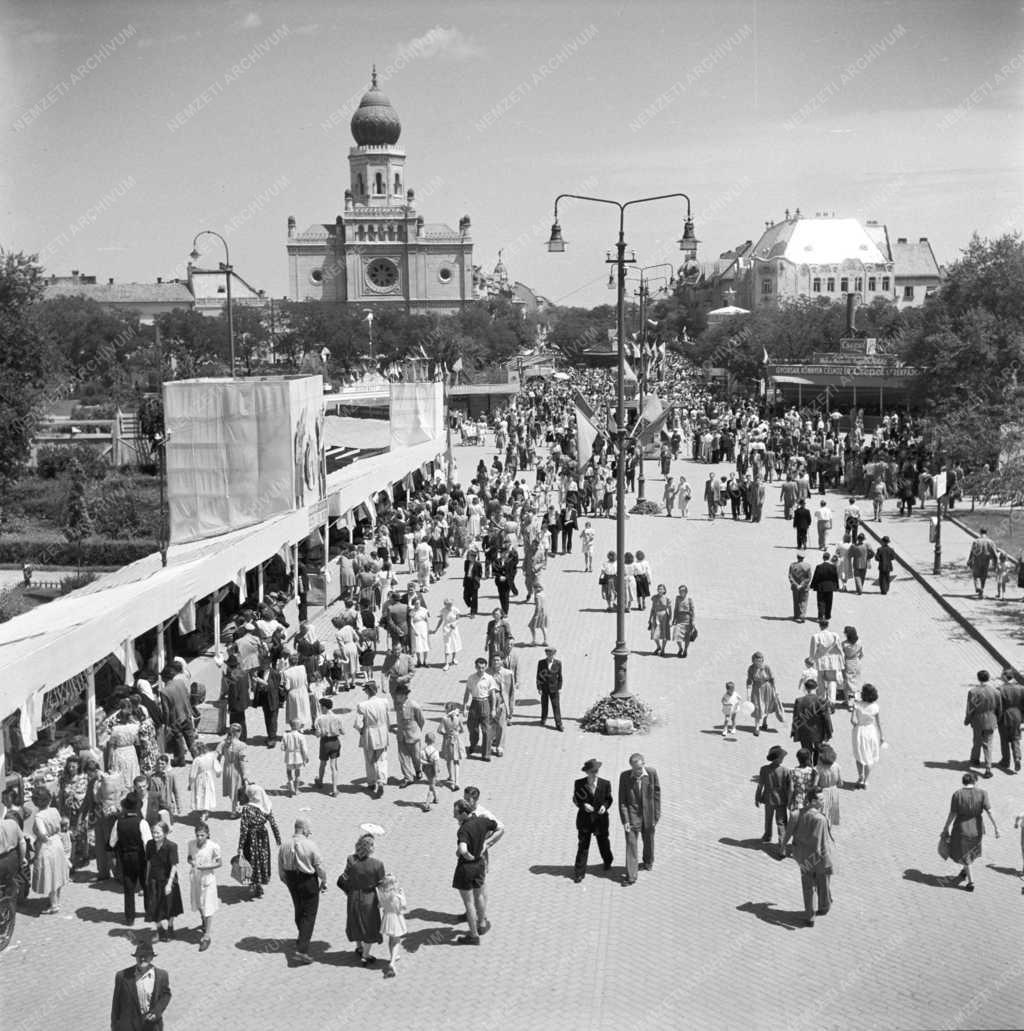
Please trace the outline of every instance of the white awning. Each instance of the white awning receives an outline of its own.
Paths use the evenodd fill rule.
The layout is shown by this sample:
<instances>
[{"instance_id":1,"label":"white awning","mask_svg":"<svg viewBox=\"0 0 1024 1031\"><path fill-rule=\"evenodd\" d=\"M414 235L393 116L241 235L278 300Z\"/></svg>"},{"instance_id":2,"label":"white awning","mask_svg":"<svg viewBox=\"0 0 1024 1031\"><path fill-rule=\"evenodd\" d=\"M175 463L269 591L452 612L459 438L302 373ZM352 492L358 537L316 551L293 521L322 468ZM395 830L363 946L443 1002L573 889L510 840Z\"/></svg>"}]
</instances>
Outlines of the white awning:
<instances>
[{"instance_id":1,"label":"white awning","mask_svg":"<svg viewBox=\"0 0 1024 1031\"><path fill-rule=\"evenodd\" d=\"M771 377L773 383L778 384L806 385L811 386L820 385L813 380L804 377L788 375L776 375Z\"/></svg>"},{"instance_id":2,"label":"white awning","mask_svg":"<svg viewBox=\"0 0 1024 1031\"><path fill-rule=\"evenodd\" d=\"M329 508L332 515L356 508L374 494L438 457L444 441L431 441L356 462L328 477L328 501L216 537L169 547L166 568L157 553L101 577L85 588L41 606L0 625L0 720L23 706L37 691L55 687L112 654L120 655L122 642L135 638L175 615L185 606L236 580L240 569L250 570L274 556L283 547L304 540L312 529L323 524Z\"/></svg>"}]
</instances>

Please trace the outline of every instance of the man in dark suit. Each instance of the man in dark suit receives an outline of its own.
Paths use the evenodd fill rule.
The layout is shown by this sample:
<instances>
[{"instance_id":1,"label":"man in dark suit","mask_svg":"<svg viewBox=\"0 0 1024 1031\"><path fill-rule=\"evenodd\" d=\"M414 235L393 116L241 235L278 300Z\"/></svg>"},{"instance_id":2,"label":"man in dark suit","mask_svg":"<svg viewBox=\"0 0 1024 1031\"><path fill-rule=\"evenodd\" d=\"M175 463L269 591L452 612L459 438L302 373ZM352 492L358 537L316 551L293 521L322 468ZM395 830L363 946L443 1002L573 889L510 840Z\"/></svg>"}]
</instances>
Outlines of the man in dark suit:
<instances>
[{"instance_id":1,"label":"man in dark suit","mask_svg":"<svg viewBox=\"0 0 1024 1031\"><path fill-rule=\"evenodd\" d=\"M981 753L984 752L984 778L991 778L991 741L1002 714L1002 697L999 691L989 683L990 676L987 670L982 670L977 673L978 684L970 689L968 693L964 725L972 727L973 739L970 761L971 766L979 765Z\"/></svg>"},{"instance_id":2,"label":"man in dark suit","mask_svg":"<svg viewBox=\"0 0 1024 1031\"><path fill-rule=\"evenodd\" d=\"M826 700L817 695L817 680L811 679L805 682L805 696L795 699L791 729L791 738L800 743L801 747L810 751L812 765L818 763L820 745L833 737L833 726L830 711L830 706Z\"/></svg>"},{"instance_id":3,"label":"man in dark suit","mask_svg":"<svg viewBox=\"0 0 1024 1031\"><path fill-rule=\"evenodd\" d=\"M630 756L630 769L622 772L619 783L618 800L620 817L624 828L626 844L626 871L623 877L623 884L630 885L635 883L638 874L637 847L638 836L642 841L642 863L639 868L650 871L653 867L655 826L660 818L661 806L660 784L657 773L653 768L646 767L643 755L635 753Z\"/></svg>"},{"instance_id":4,"label":"man in dark suit","mask_svg":"<svg viewBox=\"0 0 1024 1031\"><path fill-rule=\"evenodd\" d=\"M602 764L599 760L589 759L581 769L587 776L574 781L573 802L577 806L576 827L578 834L578 847L574 867L574 881L578 883L584 880L592 836L596 837L599 851L606 871L612 867L613 859L609 838L609 811L613 803L610 781L597 777Z\"/></svg>"},{"instance_id":5,"label":"man in dark suit","mask_svg":"<svg viewBox=\"0 0 1024 1031\"><path fill-rule=\"evenodd\" d=\"M163 1031L163 1014L172 998L167 972L152 965L155 954L152 944L140 943L134 953L137 964L116 973L111 1013L111 1031Z\"/></svg>"},{"instance_id":6,"label":"man in dark suit","mask_svg":"<svg viewBox=\"0 0 1024 1031\"><path fill-rule=\"evenodd\" d=\"M560 707L560 694L563 682L562 663L555 657L556 649L550 646L545 649L547 657L538 663L536 682L541 701L541 726L545 726L550 704L556 731L564 732Z\"/></svg>"},{"instance_id":7,"label":"man in dark suit","mask_svg":"<svg viewBox=\"0 0 1024 1031\"><path fill-rule=\"evenodd\" d=\"M792 593L793 607L793 619L802 624L805 620L809 588L813 572L803 553L799 551L795 560L788 568L788 577Z\"/></svg>"},{"instance_id":8,"label":"man in dark suit","mask_svg":"<svg viewBox=\"0 0 1024 1031\"><path fill-rule=\"evenodd\" d=\"M896 556L894 551L890 545L890 540L889 536L883 536L881 545L875 553L875 559L879 575L879 581L880 593L884 595L888 593L890 585Z\"/></svg>"},{"instance_id":9,"label":"man in dark suit","mask_svg":"<svg viewBox=\"0 0 1024 1031\"><path fill-rule=\"evenodd\" d=\"M1001 751L1001 758L997 765L1009 773L1016 773L1021 771L1021 750L1020 745L1022 717L1024 717L1024 687L1016 670L1008 668L1003 671L1002 678L1003 682L999 688L1002 701L1002 712L999 722L999 731ZM1011 754L1013 765L1011 769Z\"/></svg>"},{"instance_id":10,"label":"man in dark suit","mask_svg":"<svg viewBox=\"0 0 1024 1031\"><path fill-rule=\"evenodd\" d=\"M793 516L792 523L796 531L797 537L797 549L802 550L806 548L807 544L807 533L812 520L811 513L806 507L805 501L802 499L798 501L796 510Z\"/></svg>"},{"instance_id":11,"label":"man in dark suit","mask_svg":"<svg viewBox=\"0 0 1024 1031\"><path fill-rule=\"evenodd\" d=\"M822 561L815 567L810 584L810 589L815 591L817 598L817 612L819 620L830 620L834 594L839 588L838 570L835 564L831 561L829 552L825 551L822 556Z\"/></svg>"}]
</instances>

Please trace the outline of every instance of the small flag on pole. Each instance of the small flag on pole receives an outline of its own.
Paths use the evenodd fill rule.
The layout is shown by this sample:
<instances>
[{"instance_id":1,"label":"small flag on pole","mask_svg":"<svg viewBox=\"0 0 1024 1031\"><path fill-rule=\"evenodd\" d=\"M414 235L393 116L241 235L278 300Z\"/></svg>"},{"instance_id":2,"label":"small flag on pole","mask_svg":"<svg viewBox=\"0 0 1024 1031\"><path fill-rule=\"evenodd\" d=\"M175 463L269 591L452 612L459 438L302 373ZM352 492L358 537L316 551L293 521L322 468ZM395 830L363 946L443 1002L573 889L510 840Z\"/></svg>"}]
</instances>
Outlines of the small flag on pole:
<instances>
[{"instance_id":1,"label":"small flag on pole","mask_svg":"<svg viewBox=\"0 0 1024 1031\"><path fill-rule=\"evenodd\" d=\"M763 347L763 364L767 365L770 359L767 351L765 347Z\"/></svg>"}]
</instances>

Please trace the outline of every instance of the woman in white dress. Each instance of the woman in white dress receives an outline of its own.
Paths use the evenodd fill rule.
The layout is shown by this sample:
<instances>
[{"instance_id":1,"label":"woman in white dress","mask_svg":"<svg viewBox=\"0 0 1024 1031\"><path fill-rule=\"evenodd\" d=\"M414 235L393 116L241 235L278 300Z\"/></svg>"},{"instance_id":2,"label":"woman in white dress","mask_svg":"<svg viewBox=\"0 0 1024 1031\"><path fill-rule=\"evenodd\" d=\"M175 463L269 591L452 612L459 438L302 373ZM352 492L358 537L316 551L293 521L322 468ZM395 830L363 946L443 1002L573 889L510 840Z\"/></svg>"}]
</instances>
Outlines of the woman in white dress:
<instances>
[{"instance_id":1,"label":"woman in white dress","mask_svg":"<svg viewBox=\"0 0 1024 1031\"><path fill-rule=\"evenodd\" d=\"M417 667L426 667L429 654L429 612L421 597L415 595L410 597L409 616L412 649Z\"/></svg>"},{"instance_id":2,"label":"woman in white dress","mask_svg":"<svg viewBox=\"0 0 1024 1031\"><path fill-rule=\"evenodd\" d=\"M120 776L126 792L132 791L134 778L140 775L140 766L138 752L139 725L133 718L131 703L126 699L122 704L115 721L110 730L110 736L106 744L106 771Z\"/></svg>"},{"instance_id":3,"label":"woman in white dress","mask_svg":"<svg viewBox=\"0 0 1024 1031\"><path fill-rule=\"evenodd\" d=\"M32 802L37 808L33 821L34 845L35 852L31 874L31 889L37 894L49 896L49 907L43 911L45 916L59 913L61 889L70 880L70 866L60 838L61 816L58 810L53 806L51 793L46 788L38 787L32 793Z\"/></svg>"},{"instance_id":4,"label":"woman in white dress","mask_svg":"<svg viewBox=\"0 0 1024 1031\"><path fill-rule=\"evenodd\" d=\"M468 540L470 544L478 539L481 533L483 509L476 497L471 495L469 499L467 510L467 523L466 532Z\"/></svg>"},{"instance_id":5,"label":"woman in white dress","mask_svg":"<svg viewBox=\"0 0 1024 1031\"><path fill-rule=\"evenodd\" d=\"M438 623L433 632L441 631L444 651L444 663L443 670L447 671L450 667L457 664L457 656L462 647L461 638L457 623L460 614L451 599L445 599L439 617Z\"/></svg>"},{"instance_id":6,"label":"woman in white dress","mask_svg":"<svg viewBox=\"0 0 1024 1031\"><path fill-rule=\"evenodd\" d=\"M216 872L222 865L222 858L220 846L210 840L209 826L201 821L197 826L195 840L189 843L188 852L188 862L190 869L191 907L200 914L202 935L199 945L199 951L204 951L209 948L211 941L210 933L212 924L212 917L219 907L217 891Z\"/></svg>"},{"instance_id":7,"label":"woman in white dress","mask_svg":"<svg viewBox=\"0 0 1024 1031\"><path fill-rule=\"evenodd\" d=\"M188 787L192 794L193 810L202 813L208 813L216 809L218 801L217 786L217 777L221 774L223 769L218 751L220 743L214 742L206 745L206 750L199 753L194 759L190 768L188 779Z\"/></svg>"},{"instance_id":8,"label":"woman in white dress","mask_svg":"<svg viewBox=\"0 0 1024 1031\"><path fill-rule=\"evenodd\" d=\"M880 722L877 690L872 684L865 684L860 693L860 701L853 701L851 714L852 734L852 749L858 772L857 788L866 789L871 768L878 762L881 746L885 741Z\"/></svg>"},{"instance_id":9,"label":"woman in white dress","mask_svg":"<svg viewBox=\"0 0 1024 1031\"><path fill-rule=\"evenodd\" d=\"M286 723L290 726L293 720L299 720L301 731L308 732L313 724L310 706L309 683L306 670L299 656L293 654L290 658L291 665L283 674L283 684L286 694Z\"/></svg>"}]
</instances>

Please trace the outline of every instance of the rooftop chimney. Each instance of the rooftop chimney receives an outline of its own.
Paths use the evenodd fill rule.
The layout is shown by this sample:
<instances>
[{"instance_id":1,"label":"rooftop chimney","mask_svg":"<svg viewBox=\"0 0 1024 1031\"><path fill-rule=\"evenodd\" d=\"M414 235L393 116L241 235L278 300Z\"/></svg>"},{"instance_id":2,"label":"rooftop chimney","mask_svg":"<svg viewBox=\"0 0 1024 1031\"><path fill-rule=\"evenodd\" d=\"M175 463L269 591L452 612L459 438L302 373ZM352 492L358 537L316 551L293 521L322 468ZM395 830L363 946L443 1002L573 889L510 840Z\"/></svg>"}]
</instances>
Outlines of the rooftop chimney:
<instances>
[{"instance_id":1,"label":"rooftop chimney","mask_svg":"<svg viewBox=\"0 0 1024 1031\"><path fill-rule=\"evenodd\" d=\"M156 277L156 282L158 285L163 283L162 277ZM113 280L110 281L113 282Z\"/></svg>"},{"instance_id":2,"label":"rooftop chimney","mask_svg":"<svg viewBox=\"0 0 1024 1031\"><path fill-rule=\"evenodd\" d=\"M928 243L928 238L926 237L921 237L920 236L919 241L920 244L924 244Z\"/></svg>"},{"instance_id":3,"label":"rooftop chimney","mask_svg":"<svg viewBox=\"0 0 1024 1031\"><path fill-rule=\"evenodd\" d=\"M72 270L71 275L73 282L77 282L78 278L80 274L80 270Z\"/></svg>"},{"instance_id":4,"label":"rooftop chimney","mask_svg":"<svg viewBox=\"0 0 1024 1031\"><path fill-rule=\"evenodd\" d=\"M897 238L897 243L900 244L907 244L908 240L906 239L908 238L901 237Z\"/></svg>"},{"instance_id":5,"label":"rooftop chimney","mask_svg":"<svg viewBox=\"0 0 1024 1031\"><path fill-rule=\"evenodd\" d=\"M294 216L288 216L287 222L288 236L292 238L295 234L296 224L296 220Z\"/></svg>"},{"instance_id":6,"label":"rooftop chimney","mask_svg":"<svg viewBox=\"0 0 1024 1031\"><path fill-rule=\"evenodd\" d=\"M856 331L855 322L856 300L856 294L851 292L846 295L847 302L846 313L846 336L851 337L855 335Z\"/></svg>"},{"instance_id":7,"label":"rooftop chimney","mask_svg":"<svg viewBox=\"0 0 1024 1031\"><path fill-rule=\"evenodd\" d=\"M112 277L108 278L108 285L113 285L114 283L114 279L115 278Z\"/></svg>"}]
</instances>

